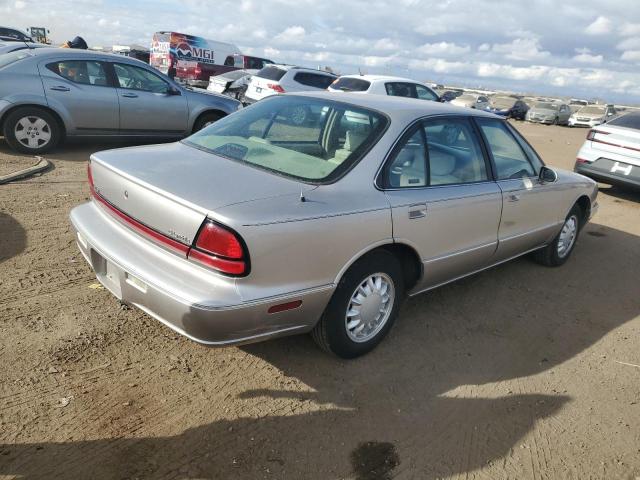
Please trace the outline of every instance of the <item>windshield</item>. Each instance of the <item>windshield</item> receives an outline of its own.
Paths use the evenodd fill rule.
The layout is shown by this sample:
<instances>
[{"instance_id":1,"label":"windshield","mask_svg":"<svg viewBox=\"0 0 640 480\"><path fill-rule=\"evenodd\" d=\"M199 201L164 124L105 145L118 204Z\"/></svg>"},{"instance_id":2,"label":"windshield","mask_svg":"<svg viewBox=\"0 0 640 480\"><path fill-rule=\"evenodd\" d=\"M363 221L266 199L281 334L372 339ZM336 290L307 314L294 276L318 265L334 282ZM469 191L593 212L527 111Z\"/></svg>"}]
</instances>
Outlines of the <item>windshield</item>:
<instances>
[{"instance_id":1,"label":"windshield","mask_svg":"<svg viewBox=\"0 0 640 480\"><path fill-rule=\"evenodd\" d=\"M628 113L612 120L607 124L616 126L640 130L640 113L631 112L633 113Z\"/></svg>"},{"instance_id":2,"label":"windshield","mask_svg":"<svg viewBox=\"0 0 640 480\"><path fill-rule=\"evenodd\" d=\"M357 162L377 141L388 124L387 118L381 114L367 109L329 100L291 96L277 96L262 100L254 105L218 121L183 141L187 144L218 155L279 174L313 183L321 183L335 179Z\"/></svg>"},{"instance_id":3,"label":"windshield","mask_svg":"<svg viewBox=\"0 0 640 480\"><path fill-rule=\"evenodd\" d=\"M258 77L270 80L278 81L286 74L286 70L273 66L266 66L259 71L256 75Z\"/></svg>"},{"instance_id":4,"label":"windshield","mask_svg":"<svg viewBox=\"0 0 640 480\"><path fill-rule=\"evenodd\" d=\"M27 50L19 50L0 55L0 69L8 65L28 57L30 57L33 55Z\"/></svg>"},{"instance_id":5,"label":"windshield","mask_svg":"<svg viewBox=\"0 0 640 480\"><path fill-rule=\"evenodd\" d=\"M585 114L597 114L604 115L605 111L605 107L593 106L582 107L578 112L578 113Z\"/></svg>"},{"instance_id":6,"label":"windshield","mask_svg":"<svg viewBox=\"0 0 640 480\"><path fill-rule=\"evenodd\" d=\"M535 109L556 110L558 110L559 106L555 104L540 102L542 103L536 103L534 106Z\"/></svg>"},{"instance_id":7,"label":"windshield","mask_svg":"<svg viewBox=\"0 0 640 480\"><path fill-rule=\"evenodd\" d=\"M510 108L514 105L515 101L514 99L505 97L499 97L491 100L492 107L493 106L499 108Z\"/></svg>"}]
</instances>

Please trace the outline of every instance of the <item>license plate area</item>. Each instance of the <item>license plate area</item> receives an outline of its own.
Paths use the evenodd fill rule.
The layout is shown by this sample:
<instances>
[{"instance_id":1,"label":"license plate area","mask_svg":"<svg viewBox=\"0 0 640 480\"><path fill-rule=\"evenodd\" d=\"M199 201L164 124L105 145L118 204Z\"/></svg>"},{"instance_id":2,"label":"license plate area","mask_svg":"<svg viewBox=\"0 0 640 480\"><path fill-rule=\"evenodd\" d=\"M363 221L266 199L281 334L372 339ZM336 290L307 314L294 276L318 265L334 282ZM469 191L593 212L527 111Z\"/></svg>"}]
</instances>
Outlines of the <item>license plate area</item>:
<instances>
[{"instance_id":1,"label":"license plate area","mask_svg":"<svg viewBox=\"0 0 640 480\"><path fill-rule=\"evenodd\" d=\"M95 250L91 250L91 262L98 280L114 295L119 299L122 299L122 294L120 278L120 269L103 257L97 252Z\"/></svg>"}]
</instances>

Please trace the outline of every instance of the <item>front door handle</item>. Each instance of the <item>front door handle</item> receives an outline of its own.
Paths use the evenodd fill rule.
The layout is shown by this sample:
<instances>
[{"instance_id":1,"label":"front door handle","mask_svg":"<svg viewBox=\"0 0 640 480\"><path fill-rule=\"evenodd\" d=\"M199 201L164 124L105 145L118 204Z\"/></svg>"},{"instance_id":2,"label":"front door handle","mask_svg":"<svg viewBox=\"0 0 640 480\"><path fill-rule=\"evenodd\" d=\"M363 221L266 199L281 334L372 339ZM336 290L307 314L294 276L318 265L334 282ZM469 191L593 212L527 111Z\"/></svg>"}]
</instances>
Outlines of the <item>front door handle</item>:
<instances>
[{"instance_id":1,"label":"front door handle","mask_svg":"<svg viewBox=\"0 0 640 480\"><path fill-rule=\"evenodd\" d=\"M425 204L414 204L409 207L409 211L408 213L409 219L417 219L425 217L427 213L427 205Z\"/></svg>"},{"instance_id":2,"label":"front door handle","mask_svg":"<svg viewBox=\"0 0 640 480\"><path fill-rule=\"evenodd\" d=\"M123 92L122 97L131 98L137 98L138 96L137 94L133 93L124 93Z\"/></svg>"},{"instance_id":3,"label":"front door handle","mask_svg":"<svg viewBox=\"0 0 640 480\"><path fill-rule=\"evenodd\" d=\"M70 88L65 86L57 85L59 86L56 86L50 87L50 90L57 91L66 92L70 91Z\"/></svg>"},{"instance_id":4,"label":"front door handle","mask_svg":"<svg viewBox=\"0 0 640 480\"><path fill-rule=\"evenodd\" d=\"M511 202L516 202L520 200L520 195L516 194L512 194L508 195L508 200Z\"/></svg>"}]
</instances>

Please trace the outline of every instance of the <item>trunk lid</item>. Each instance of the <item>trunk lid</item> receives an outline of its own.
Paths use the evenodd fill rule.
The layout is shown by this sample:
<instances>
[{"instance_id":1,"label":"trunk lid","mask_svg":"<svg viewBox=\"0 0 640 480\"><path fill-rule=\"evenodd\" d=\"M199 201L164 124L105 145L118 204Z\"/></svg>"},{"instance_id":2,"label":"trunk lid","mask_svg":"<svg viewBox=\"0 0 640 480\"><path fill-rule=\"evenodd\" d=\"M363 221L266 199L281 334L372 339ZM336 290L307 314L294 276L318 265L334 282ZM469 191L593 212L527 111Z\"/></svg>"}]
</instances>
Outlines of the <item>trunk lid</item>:
<instances>
[{"instance_id":1,"label":"trunk lid","mask_svg":"<svg viewBox=\"0 0 640 480\"><path fill-rule=\"evenodd\" d=\"M187 245L192 243L205 218L225 206L283 195L298 194L314 187L283 177L179 143L174 144L133 147L99 152L91 156L91 170L96 191L106 200L122 212L148 227Z\"/></svg>"},{"instance_id":2,"label":"trunk lid","mask_svg":"<svg viewBox=\"0 0 640 480\"><path fill-rule=\"evenodd\" d=\"M592 143L592 149L604 152L611 152L628 158L627 162L640 167L640 130L629 128L614 126L609 126L605 123L594 128L595 134Z\"/></svg>"}]
</instances>

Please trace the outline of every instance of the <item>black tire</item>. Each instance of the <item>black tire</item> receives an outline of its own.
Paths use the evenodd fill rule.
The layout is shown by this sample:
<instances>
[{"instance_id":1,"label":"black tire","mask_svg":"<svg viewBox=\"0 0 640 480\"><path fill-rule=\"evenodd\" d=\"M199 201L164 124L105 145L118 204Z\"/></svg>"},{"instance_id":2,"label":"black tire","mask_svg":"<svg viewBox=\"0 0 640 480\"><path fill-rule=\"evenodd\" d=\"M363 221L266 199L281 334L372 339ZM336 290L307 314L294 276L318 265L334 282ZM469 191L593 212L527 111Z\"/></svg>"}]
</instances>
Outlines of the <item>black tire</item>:
<instances>
[{"instance_id":1,"label":"black tire","mask_svg":"<svg viewBox=\"0 0 640 480\"><path fill-rule=\"evenodd\" d=\"M579 205L574 205L565 220L565 224L563 226L563 230L571 218L573 217L576 223L575 235L571 244L568 250L562 254L559 253L559 248L560 238L562 234L562 229L549 245L533 253L533 258L536 262L549 267L557 267L562 265L567 261L576 245L580 231L583 225L583 215Z\"/></svg>"},{"instance_id":2,"label":"black tire","mask_svg":"<svg viewBox=\"0 0 640 480\"><path fill-rule=\"evenodd\" d=\"M559 125L559 118L557 117L556 116L553 122L554 127L555 126Z\"/></svg>"},{"instance_id":3,"label":"black tire","mask_svg":"<svg viewBox=\"0 0 640 480\"><path fill-rule=\"evenodd\" d=\"M23 153L36 155L48 152L56 146L60 141L62 137L62 128L57 119L50 113L44 109L36 107L23 107L17 109L9 114L4 122L3 131L5 139L10 146L15 150ZM28 128L34 128L33 134L27 134ZM16 135L22 132L27 136L20 138ZM42 137L48 137L45 143Z\"/></svg>"},{"instance_id":4,"label":"black tire","mask_svg":"<svg viewBox=\"0 0 640 480\"><path fill-rule=\"evenodd\" d=\"M319 347L342 358L349 359L363 355L375 348L388 333L396 319L404 296L404 280L401 266L396 257L387 251L380 250L371 253L356 262L349 268L340 281L329 303L312 332L312 336ZM391 282L393 289L393 303L386 319L381 325L379 330L370 338L360 342L353 340L347 330L347 312L352 306L351 300L359 286L366 285L366 281L369 277L379 273L384 274Z\"/></svg>"},{"instance_id":5,"label":"black tire","mask_svg":"<svg viewBox=\"0 0 640 480\"><path fill-rule=\"evenodd\" d=\"M224 117L224 114L217 112L208 112L210 113L205 113L200 116L195 123L193 129L192 134L197 132L209 124L213 123L220 119Z\"/></svg>"}]
</instances>

